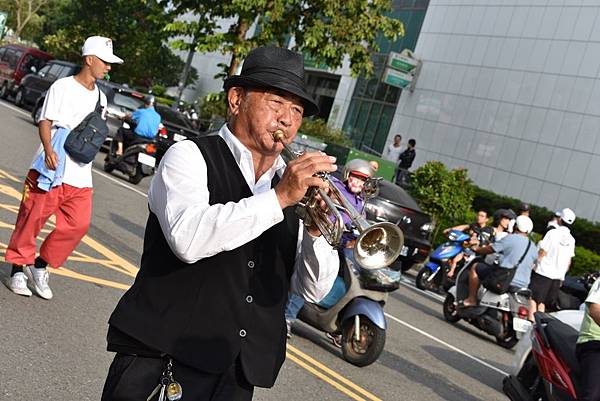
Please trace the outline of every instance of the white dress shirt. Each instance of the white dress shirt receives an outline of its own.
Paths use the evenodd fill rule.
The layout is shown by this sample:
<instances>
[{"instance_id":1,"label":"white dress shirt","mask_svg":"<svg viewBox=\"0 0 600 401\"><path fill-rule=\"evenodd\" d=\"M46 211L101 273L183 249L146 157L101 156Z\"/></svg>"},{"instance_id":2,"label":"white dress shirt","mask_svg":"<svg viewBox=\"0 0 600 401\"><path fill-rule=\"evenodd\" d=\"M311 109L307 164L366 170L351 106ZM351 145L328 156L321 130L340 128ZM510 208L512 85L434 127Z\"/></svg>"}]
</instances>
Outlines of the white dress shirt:
<instances>
[{"instance_id":1,"label":"white dress shirt","mask_svg":"<svg viewBox=\"0 0 600 401\"><path fill-rule=\"evenodd\" d=\"M170 248L179 259L189 264L222 252L235 249L251 241L273 226L282 221L284 216L271 182L276 173L281 175L285 167L283 159L279 157L271 168L256 180L251 152L224 125L218 133L230 149L253 195L236 202L209 205L207 166L202 154L193 141L183 141L171 146L164 156L152 180L148 196L150 210L156 215ZM296 265L312 272L302 282L305 289L312 295L308 300L317 300L321 293L323 298L332 287L339 268L339 260L337 254L322 236L316 238L305 234L301 223L299 235L298 255Z\"/></svg>"}]
</instances>

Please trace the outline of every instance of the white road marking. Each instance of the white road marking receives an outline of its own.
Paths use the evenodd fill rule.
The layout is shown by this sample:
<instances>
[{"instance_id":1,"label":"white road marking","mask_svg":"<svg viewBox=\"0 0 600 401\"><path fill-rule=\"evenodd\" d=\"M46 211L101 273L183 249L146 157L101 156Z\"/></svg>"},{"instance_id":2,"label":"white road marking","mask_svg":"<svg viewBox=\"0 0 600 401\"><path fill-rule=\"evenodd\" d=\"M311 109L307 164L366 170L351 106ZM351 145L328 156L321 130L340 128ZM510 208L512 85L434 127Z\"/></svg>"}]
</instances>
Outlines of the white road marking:
<instances>
[{"instance_id":1,"label":"white road marking","mask_svg":"<svg viewBox=\"0 0 600 401\"><path fill-rule=\"evenodd\" d=\"M418 328L392 315L385 313L386 316L396 322L444 346L462 355L467 357L480 364L505 376L510 374L478 358L448 343Z\"/></svg>"},{"instance_id":2,"label":"white road marking","mask_svg":"<svg viewBox=\"0 0 600 401\"><path fill-rule=\"evenodd\" d=\"M136 188L130 186L98 169L95 167L92 168L93 172L115 183L120 186L128 189L138 194L147 198L147 194L140 190ZM30 116L30 113L9 104L5 101L0 101L0 105L26 116Z\"/></svg>"}]
</instances>

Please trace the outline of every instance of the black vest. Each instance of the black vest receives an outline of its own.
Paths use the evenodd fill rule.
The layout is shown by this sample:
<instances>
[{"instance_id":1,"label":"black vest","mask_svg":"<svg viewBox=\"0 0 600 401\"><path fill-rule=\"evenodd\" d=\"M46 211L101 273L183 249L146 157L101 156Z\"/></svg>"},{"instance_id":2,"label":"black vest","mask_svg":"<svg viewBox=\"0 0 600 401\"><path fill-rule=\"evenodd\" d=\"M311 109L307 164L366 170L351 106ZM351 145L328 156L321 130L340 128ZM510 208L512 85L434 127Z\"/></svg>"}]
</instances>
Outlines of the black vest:
<instances>
[{"instance_id":1,"label":"black vest","mask_svg":"<svg viewBox=\"0 0 600 401\"><path fill-rule=\"evenodd\" d=\"M284 211L284 221L272 227L256 239L238 248L189 264L184 263L174 255L165 239L156 216L151 211L146 228L141 268L132 287L123 296L109 320L111 326L149 347L172 356L175 360L203 371L213 373L222 373L240 356L245 375L251 384L267 388L273 385L285 357L285 329L284 312L297 247L298 219L290 207ZM209 136L194 139L206 162L211 205L238 201L252 194L229 148L219 136ZM272 185L279 181L276 176Z\"/></svg>"}]
</instances>

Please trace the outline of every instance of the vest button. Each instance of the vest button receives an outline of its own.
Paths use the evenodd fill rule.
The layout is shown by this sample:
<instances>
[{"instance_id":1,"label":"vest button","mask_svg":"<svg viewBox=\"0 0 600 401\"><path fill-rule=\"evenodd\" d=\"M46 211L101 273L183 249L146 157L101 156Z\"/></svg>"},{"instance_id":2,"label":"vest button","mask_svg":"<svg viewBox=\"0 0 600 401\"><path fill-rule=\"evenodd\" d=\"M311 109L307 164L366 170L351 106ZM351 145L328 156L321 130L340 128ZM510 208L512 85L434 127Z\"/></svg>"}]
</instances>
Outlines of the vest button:
<instances>
[{"instance_id":1,"label":"vest button","mask_svg":"<svg viewBox=\"0 0 600 401\"><path fill-rule=\"evenodd\" d=\"M252 269L252 267L253 269L255 265L254 260L253 262L252 260L248 262L248 267Z\"/></svg>"},{"instance_id":2,"label":"vest button","mask_svg":"<svg viewBox=\"0 0 600 401\"><path fill-rule=\"evenodd\" d=\"M242 328L239 332L240 337L246 337L247 334L245 330L243 329Z\"/></svg>"},{"instance_id":3,"label":"vest button","mask_svg":"<svg viewBox=\"0 0 600 401\"><path fill-rule=\"evenodd\" d=\"M246 298L246 302L248 303L252 303L253 301L253 297L250 295L249 294Z\"/></svg>"}]
</instances>

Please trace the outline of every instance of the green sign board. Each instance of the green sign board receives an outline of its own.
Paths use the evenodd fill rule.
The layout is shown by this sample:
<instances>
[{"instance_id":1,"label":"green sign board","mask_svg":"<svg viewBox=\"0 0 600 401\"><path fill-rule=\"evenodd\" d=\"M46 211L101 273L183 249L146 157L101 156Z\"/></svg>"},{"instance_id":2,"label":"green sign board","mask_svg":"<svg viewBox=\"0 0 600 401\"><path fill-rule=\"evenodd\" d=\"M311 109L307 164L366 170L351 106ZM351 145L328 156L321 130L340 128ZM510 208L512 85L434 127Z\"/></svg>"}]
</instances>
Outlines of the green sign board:
<instances>
[{"instance_id":1,"label":"green sign board","mask_svg":"<svg viewBox=\"0 0 600 401\"><path fill-rule=\"evenodd\" d=\"M2 38L4 34L5 26L6 28L6 23L8 16L9 15L5 12L0 11L0 38Z\"/></svg>"},{"instance_id":2,"label":"green sign board","mask_svg":"<svg viewBox=\"0 0 600 401\"><path fill-rule=\"evenodd\" d=\"M406 88L412 82L413 76L409 74L389 68L387 68L384 73L383 80L384 83L389 85L394 86L401 88Z\"/></svg>"},{"instance_id":3,"label":"green sign board","mask_svg":"<svg viewBox=\"0 0 600 401\"><path fill-rule=\"evenodd\" d=\"M408 57L399 53L394 52L390 52L388 60L388 67L399 71L406 72L410 72L414 70L418 65L418 61L410 57Z\"/></svg>"}]
</instances>

